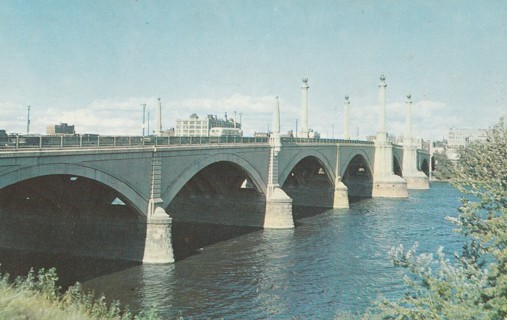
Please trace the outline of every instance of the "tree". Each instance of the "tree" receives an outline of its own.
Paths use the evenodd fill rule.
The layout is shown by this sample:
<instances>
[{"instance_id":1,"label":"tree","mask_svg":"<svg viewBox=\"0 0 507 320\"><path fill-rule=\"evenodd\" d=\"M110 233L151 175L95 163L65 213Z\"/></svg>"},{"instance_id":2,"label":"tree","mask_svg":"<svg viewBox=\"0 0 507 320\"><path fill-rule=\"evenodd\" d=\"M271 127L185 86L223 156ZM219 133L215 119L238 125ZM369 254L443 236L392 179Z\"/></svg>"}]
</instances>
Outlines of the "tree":
<instances>
[{"instance_id":1,"label":"tree","mask_svg":"<svg viewBox=\"0 0 507 320\"><path fill-rule=\"evenodd\" d=\"M404 281L409 287L405 297L393 302L382 298L375 307L365 318L386 319L507 319L507 133L502 119L488 134L487 140L483 142L474 142L460 152L459 161L453 173L453 185L464 194L457 218L447 218L458 227L456 231L462 234L466 240L461 254L455 253L453 261L445 257L440 247L435 259L432 254L415 255L417 245L406 251L402 246L392 249L390 255L394 264L406 268L410 271L410 276L405 276Z\"/></svg>"},{"instance_id":2,"label":"tree","mask_svg":"<svg viewBox=\"0 0 507 320\"><path fill-rule=\"evenodd\" d=\"M454 169L454 166L445 153L434 152L434 158L436 162L436 167L434 172L433 173L434 177L439 180L448 180L452 178L452 173Z\"/></svg>"}]
</instances>

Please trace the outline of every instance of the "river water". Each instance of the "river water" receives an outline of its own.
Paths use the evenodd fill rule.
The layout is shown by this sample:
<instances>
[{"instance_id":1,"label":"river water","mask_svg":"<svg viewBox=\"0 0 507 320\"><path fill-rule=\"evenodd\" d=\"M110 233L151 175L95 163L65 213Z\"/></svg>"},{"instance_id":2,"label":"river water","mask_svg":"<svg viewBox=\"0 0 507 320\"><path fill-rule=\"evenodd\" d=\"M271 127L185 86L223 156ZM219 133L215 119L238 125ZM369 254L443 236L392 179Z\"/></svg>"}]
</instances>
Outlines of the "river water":
<instances>
[{"instance_id":1,"label":"river water","mask_svg":"<svg viewBox=\"0 0 507 320\"><path fill-rule=\"evenodd\" d=\"M183 226L188 233L177 247L177 262L170 265L143 265L68 257L57 259L57 268L67 282L82 281L84 288L104 293L108 298L117 299L134 310L152 306L156 307L163 318L171 319L180 315L187 319L289 319L328 319L343 313L362 313L379 294L392 298L399 297L404 293L402 279L405 270L393 267L388 258L388 249L399 244L410 247L415 241L419 242L419 252L435 252L441 244L448 255L461 249L462 239L451 230L455 227L444 218L457 215L459 193L446 183L432 183L429 191L410 191L409 199L368 199L352 202L349 209L308 209L295 211L296 228L289 230L270 230L239 228L214 228L210 226ZM19 254L2 252L0 258L27 264L33 262ZM51 265L52 258L39 256L38 265ZM185 248L189 236L194 245Z\"/></svg>"}]
</instances>

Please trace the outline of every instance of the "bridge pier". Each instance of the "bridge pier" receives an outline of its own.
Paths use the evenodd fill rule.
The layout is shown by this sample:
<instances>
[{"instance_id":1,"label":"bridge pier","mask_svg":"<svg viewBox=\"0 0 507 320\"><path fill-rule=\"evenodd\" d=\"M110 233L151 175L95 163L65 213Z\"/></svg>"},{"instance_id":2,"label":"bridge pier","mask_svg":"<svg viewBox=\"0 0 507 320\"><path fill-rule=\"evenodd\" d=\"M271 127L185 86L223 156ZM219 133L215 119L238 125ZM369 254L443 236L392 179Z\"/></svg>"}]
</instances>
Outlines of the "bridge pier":
<instances>
[{"instance_id":1,"label":"bridge pier","mask_svg":"<svg viewBox=\"0 0 507 320\"><path fill-rule=\"evenodd\" d=\"M407 182L403 178L393 175L394 176L387 177L383 180L374 182L372 194L372 197L397 198L408 198Z\"/></svg>"},{"instance_id":2,"label":"bridge pier","mask_svg":"<svg viewBox=\"0 0 507 320\"><path fill-rule=\"evenodd\" d=\"M408 197L407 183L404 179L394 174L393 169L393 149L392 145L388 140L385 122L386 118L386 79L384 75L380 75L379 94L379 104L380 108L379 115L379 130L375 142L374 172L373 183L372 197L383 197L404 198Z\"/></svg>"},{"instance_id":3,"label":"bridge pier","mask_svg":"<svg viewBox=\"0 0 507 320\"><path fill-rule=\"evenodd\" d=\"M334 185L333 204L333 208L349 208L349 202L348 195L349 197L348 187L342 182L342 178L340 175L340 155L341 153L337 145L336 159L335 178ZM346 96L345 107L346 112L345 119L345 139L349 139L348 132L348 106L349 102L348 100L348 96Z\"/></svg>"},{"instance_id":4,"label":"bridge pier","mask_svg":"<svg viewBox=\"0 0 507 320\"><path fill-rule=\"evenodd\" d=\"M427 176L422 172L418 170L416 165L417 161L417 148L414 144L412 137L412 103L411 96L412 95L408 94L406 104L407 102L407 109L406 130L403 149L403 176L406 180L408 189L420 189L424 190L429 189L429 180Z\"/></svg>"},{"instance_id":5,"label":"bridge pier","mask_svg":"<svg viewBox=\"0 0 507 320\"><path fill-rule=\"evenodd\" d=\"M417 150L416 146L407 144L404 145L403 168L403 176L407 183L407 188L410 189L426 190L429 189L429 180L427 176L416 168Z\"/></svg>"},{"instance_id":6,"label":"bridge pier","mask_svg":"<svg viewBox=\"0 0 507 320\"><path fill-rule=\"evenodd\" d=\"M161 197L161 186L162 168L161 161L158 154L154 148L152 156L151 196L148 202L145 247L142 263L158 264L173 263L174 259L171 231L172 223L172 219L161 206L163 205L163 201Z\"/></svg>"},{"instance_id":7,"label":"bridge pier","mask_svg":"<svg viewBox=\"0 0 507 320\"><path fill-rule=\"evenodd\" d=\"M403 178L398 176L393 173L393 159L392 144L387 141L387 133L379 132L375 144L375 150L374 171L373 184L372 197L408 198L407 182Z\"/></svg>"},{"instance_id":8,"label":"bridge pier","mask_svg":"<svg viewBox=\"0 0 507 320\"><path fill-rule=\"evenodd\" d=\"M264 228L285 229L290 228L294 228L294 224L292 212L292 199L279 187L275 187L268 194L266 201L265 217L264 224Z\"/></svg>"},{"instance_id":9,"label":"bridge pier","mask_svg":"<svg viewBox=\"0 0 507 320\"><path fill-rule=\"evenodd\" d=\"M157 206L152 216L147 219L146 224L146 233L145 248L142 262L149 264L159 264L174 263L174 257L172 245L172 234L171 230L172 224L172 218L167 214L163 208Z\"/></svg>"},{"instance_id":10,"label":"bridge pier","mask_svg":"<svg viewBox=\"0 0 507 320\"><path fill-rule=\"evenodd\" d=\"M429 189L429 180L427 176L423 173L421 172L417 172L417 176L405 177L405 179L407 183L407 187L408 189L419 190L425 190Z\"/></svg>"},{"instance_id":11,"label":"bridge pier","mask_svg":"<svg viewBox=\"0 0 507 320\"><path fill-rule=\"evenodd\" d=\"M279 229L288 228L294 228L294 224L292 212L292 200L281 188L278 181L279 174L278 171L278 155L281 149L280 128L280 116L279 101L277 96L273 117L273 133L270 139L270 157L268 173L268 183L266 195L266 204L264 224L264 228L275 228Z\"/></svg>"},{"instance_id":12,"label":"bridge pier","mask_svg":"<svg viewBox=\"0 0 507 320\"><path fill-rule=\"evenodd\" d=\"M335 181L335 185L333 203L333 208L349 208L348 189L346 185L342 182L340 177L338 175Z\"/></svg>"}]
</instances>

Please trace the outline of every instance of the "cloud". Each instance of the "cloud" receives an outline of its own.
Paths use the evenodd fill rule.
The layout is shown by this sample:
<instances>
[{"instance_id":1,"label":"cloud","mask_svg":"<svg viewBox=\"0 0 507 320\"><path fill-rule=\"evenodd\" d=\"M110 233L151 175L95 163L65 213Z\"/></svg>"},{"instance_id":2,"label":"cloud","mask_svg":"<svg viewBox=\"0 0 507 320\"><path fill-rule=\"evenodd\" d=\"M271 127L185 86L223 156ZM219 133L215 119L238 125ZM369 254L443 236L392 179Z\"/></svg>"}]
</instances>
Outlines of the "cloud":
<instances>
[{"instance_id":1,"label":"cloud","mask_svg":"<svg viewBox=\"0 0 507 320\"><path fill-rule=\"evenodd\" d=\"M269 96L255 97L238 94L231 95L233 96L216 99L187 99L176 103L180 106L186 108L192 108L204 112L209 112L213 113L219 110L230 110L247 113L249 112L264 113L268 113L272 112L275 101L273 96Z\"/></svg>"},{"instance_id":2,"label":"cloud","mask_svg":"<svg viewBox=\"0 0 507 320\"><path fill-rule=\"evenodd\" d=\"M10 102L0 102L0 129L4 129L8 132L26 132L27 122L27 106L19 106L14 103Z\"/></svg>"},{"instance_id":3,"label":"cloud","mask_svg":"<svg viewBox=\"0 0 507 320\"><path fill-rule=\"evenodd\" d=\"M94 101L87 105L70 110L66 109L50 108L43 110L36 110L32 109L30 133L40 133L45 134L47 126L64 122L75 126L78 133L98 133L104 135L142 135L142 104L146 104L146 130L150 121L150 132L154 127L158 102L157 97L130 97L122 100L114 100L110 99ZM275 96L266 96L256 97L237 94L229 96L216 99L210 99L161 100L162 108L162 119L163 129L168 129L175 126L177 119L184 119L195 113L204 118L207 114L217 114L219 118L223 118L226 111L231 119L236 111L237 122L243 121L245 133L251 135L256 131L265 131L271 122L275 101ZM4 128L10 133L26 133L26 107L10 103L2 103L0 111L0 128Z\"/></svg>"},{"instance_id":4,"label":"cloud","mask_svg":"<svg viewBox=\"0 0 507 320\"><path fill-rule=\"evenodd\" d=\"M32 108L30 133L45 133L48 125L64 122L75 126L78 133L96 133L104 135L142 135L142 104L146 104L146 129L148 129L148 111L151 131L154 127L158 102L157 97L130 97L125 99L115 100L111 99L97 100L72 110L52 107L44 110ZM234 94L226 97L176 100L162 99L162 119L163 129L174 127L177 119L185 119L195 112L200 118L212 113L222 119L226 112L231 119L236 111L236 119L242 122L245 135L250 136L257 132L266 132L272 127L272 114L276 101L274 96L254 96ZM474 119L469 119L456 107L440 101L422 100L414 102L412 108L413 136L432 140L446 138L450 127L462 127L469 123L474 123ZM330 108L309 104L309 127L321 133L323 137L343 138L343 108L337 106ZM350 136L364 138L369 135L375 135L378 129L379 121L378 117L379 106L374 104L356 105L352 102L350 106ZM5 129L9 132L26 133L26 106L3 101L0 105L0 128ZM406 101L396 101L386 104L386 130L393 135L401 135L405 134L406 108ZM296 121L300 121L300 107L280 97L281 121L281 131L296 130ZM489 127L497 121L501 112L492 108L485 108L484 117L477 128Z\"/></svg>"},{"instance_id":5,"label":"cloud","mask_svg":"<svg viewBox=\"0 0 507 320\"><path fill-rule=\"evenodd\" d=\"M467 122L457 108L440 101L423 100L419 101L414 101L412 105L412 133L414 137L420 137L431 140L446 138L449 130L452 126L463 127ZM352 101L350 105L349 128L349 132L352 137L358 137L362 139L370 135L375 135L379 127L379 108L378 104L355 105ZM310 126L326 136L332 136L333 132L332 128L334 123L334 137L339 138L343 137L343 108L339 107L330 112L314 115L310 120ZM406 128L406 116L407 108L406 101L395 101L386 104L386 128L389 134L399 136L405 134ZM493 124L496 120L491 116L489 122ZM487 127L486 124L481 127Z\"/></svg>"}]
</instances>

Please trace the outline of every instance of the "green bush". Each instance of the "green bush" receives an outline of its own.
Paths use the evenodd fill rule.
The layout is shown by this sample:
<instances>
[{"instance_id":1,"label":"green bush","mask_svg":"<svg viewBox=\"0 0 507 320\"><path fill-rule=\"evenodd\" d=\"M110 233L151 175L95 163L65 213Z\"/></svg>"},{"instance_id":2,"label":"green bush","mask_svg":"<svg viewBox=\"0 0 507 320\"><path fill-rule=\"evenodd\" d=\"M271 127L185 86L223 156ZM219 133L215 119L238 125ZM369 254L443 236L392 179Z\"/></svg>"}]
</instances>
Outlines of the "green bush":
<instances>
[{"instance_id":1,"label":"green bush","mask_svg":"<svg viewBox=\"0 0 507 320\"><path fill-rule=\"evenodd\" d=\"M56 284L58 279L55 268L47 270L41 269L36 274L32 268L26 277L19 277L11 282L8 274L0 275L0 320L6 319L69 320L86 320L90 319L113 320L154 320L159 318L154 310L147 310L135 315L128 311L120 309L120 304L116 301L110 304L106 303L104 295L98 298L92 293L84 293L79 282L69 288L65 293L61 293L61 288Z\"/></svg>"},{"instance_id":2,"label":"green bush","mask_svg":"<svg viewBox=\"0 0 507 320\"><path fill-rule=\"evenodd\" d=\"M436 162L436 167L434 172L433 170L433 176L438 180L447 181L451 179L454 170L454 166L449 159L445 153L443 153L435 152L433 156Z\"/></svg>"}]
</instances>

